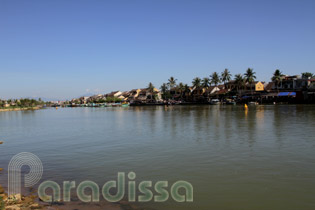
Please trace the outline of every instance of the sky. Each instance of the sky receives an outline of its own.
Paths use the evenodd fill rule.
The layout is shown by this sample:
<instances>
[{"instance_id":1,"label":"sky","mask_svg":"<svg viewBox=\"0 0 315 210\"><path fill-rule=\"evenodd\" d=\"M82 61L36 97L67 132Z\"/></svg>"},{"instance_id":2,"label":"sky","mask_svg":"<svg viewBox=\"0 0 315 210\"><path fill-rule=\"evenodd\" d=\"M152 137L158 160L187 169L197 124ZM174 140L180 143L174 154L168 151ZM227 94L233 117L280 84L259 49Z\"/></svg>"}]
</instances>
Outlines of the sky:
<instances>
[{"instance_id":1,"label":"sky","mask_svg":"<svg viewBox=\"0 0 315 210\"><path fill-rule=\"evenodd\" d=\"M146 87L150 81L158 88L172 75L180 82L191 84L193 77L207 77L215 71L221 72L227 67L232 74L243 73L250 67L255 70L258 81L269 81L275 69L279 69L285 74L294 75L306 71L315 73L315 0L309 0L159 0L116 0L108 1L94 0L90 1L84 0L0 0L0 98L38 97L63 100L90 94L106 93L112 91Z\"/></svg>"}]
</instances>

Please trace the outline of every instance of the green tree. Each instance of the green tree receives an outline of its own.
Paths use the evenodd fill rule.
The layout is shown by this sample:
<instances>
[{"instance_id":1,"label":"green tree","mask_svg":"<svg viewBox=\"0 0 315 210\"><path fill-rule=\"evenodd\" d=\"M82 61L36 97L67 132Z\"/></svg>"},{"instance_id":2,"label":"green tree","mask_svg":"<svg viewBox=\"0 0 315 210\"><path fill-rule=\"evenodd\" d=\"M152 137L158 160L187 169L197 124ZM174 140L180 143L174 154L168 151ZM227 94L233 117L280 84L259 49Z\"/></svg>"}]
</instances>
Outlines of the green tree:
<instances>
[{"instance_id":1,"label":"green tree","mask_svg":"<svg viewBox=\"0 0 315 210\"><path fill-rule=\"evenodd\" d=\"M184 86L184 92L186 100L188 95L189 95L190 91L191 91L189 86L186 84Z\"/></svg>"},{"instance_id":2,"label":"green tree","mask_svg":"<svg viewBox=\"0 0 315 210\"><path fill-rule=\"evenodd\" d=\"M278 87L280 83L282 80L283 75L281 71L278 69L276 69L274 73L272 78L271 78L272 80L275 84L277 91L278 89Z\"/></svg>"},{"instance_id":3,"label":"green tree","mask_svg":"<svg viewBox=\"0 0 315 210\"><path fill-rule=\"evenodd\" d=\"M237 91L240 91L244 85L245 81L242 75L240 74L236 74L234 79L235 81L235 83L237 87Z\"/></svg>"},{"instance_id":4,"label":"green tree","mask_svg":"<svg viewBox=\"0 0 315 210\"><path fill-rule=\"evenodd\" d=\"M168 84L170 89L174 88L176 85L176 81L178 80L173 77L170 77L170 79L168 79L168 83L166 84Z\"/></svg>"},{"instance_id":5,"label":"green tree","mask_svg":"<svg viewBox=\"0 0 315 210\"><path fill-rule=\"evenodd\" d=\"M107 103L112 103L112 102L116 103L117 102L121 102L122 100L122 99L115 97L107 97L106 100Z\"/></svg>"},{"instance_id":6,"label":"green tree","mask_svg":"<svg viewBox=\"0 0 315 210\"><path fill-rule=\"evenodd\" d=\"M313 78L315 75L313 73L309 72L305 72L303 73L302 74L302 78Z\"/></svg>"},{"instance_id":7,"label":"green tree","mask_svg":"<svg viewBox=\"0 0 315 210\"><path fill-rule=\"evenodd\" d=\"M169 86L165 83L163 83L160 88L162 95L163 99L167 99L168 87Z\"/></svg>"},{"instance_id":8,"label":"green tree","mask_svg":"<svg viewBox=\"0 0 315 210\"><path fill-rule=\"evenodd\" d=\"M210 79L207 77L203 78L203 80L201 82L201 86L204 88L208 88L210 85Z\"/></svg>"},{"instance_id":9,"label":"green tree","mask_svg":"<svg viewBox=\"0 0 315 210\"><path fill-rule=\"evenodd\" d=\"M232 76L229 70L227 68L222 72L221 77L221 79L224 84L225 87L226 85L225 84L231 80L231 76Z\"/></svg>"},{"instance_id":10,"label":"green tree","mask_svg":"<svg viewBox=\"0 0 315 210\"><path fill-rule=\"evenodd\" d=\"M248 68L245 74L244 73L245 79L245 81L250 84L251 94L252 96L253 92L252 89L252 85L256 78L255 74L257 73L252 70L254 69Z\"/></svg>"},{"instance_id":11,"label":"green tree","mask_svg":"<svg viewBox=\"0 0 315 210\"><path fill-rule=\"evenodd\" d=\"M213 72L211 76L210 75L211 81L211 83L215 85L216 86L221 82L220 79L220 78L217 72Z\"/></svg>"},{"instance_id":12,"label":"green tree","mask_svg":"<svg viewBox=\"0 0 315 210\"><path fill-rule=\"evenodd\" d=\"M200 88L201 84L201 79L199 77L195 77L192 82L193 87L197 89L198 88Z\"/></svg>"},{"instance_id":13,"label":"green tree","mask_svg":"<svg viewBox=\"0 0 315 210\"><path fill-rule=\"evenodd\" d=\"M148 85L148 90L150 94L151 98L151 101L153 99L154 91L155 88L153 84L150 82Z\"/></svg>"},{"instance_id":14,"label":"green tree","mask_svg":"<svg viewBox=\"0 0 315 210\"><path fill-rule=\"evenodd\" d=\"M178 91L179 89L180 95L181 100L183 96L184 88L185 88L183 83L181 82L180 82L177 87Z\"/></svg>"},{"instance_id":15,"label":"green tree","mask_svg":"<svg viewBox=\"0 0 315 210\"><path fill-rule=\"evenodd\" d=\"M169 90L172 91L174 90L172 90L176 85L176 81L178 80L173 77L170 77L170 79L168 79L168 83L167 83L169 87ZM172 92L171 96L172 96L172 100L174 98L173 95L174 96Z\"/></svg>"},{"instance_id":16,"label":"green tree","mask_svg":"<svg viewBox=\"0 0 315 210\"><path fill-rule=\"evenodd\" d=\"M160 88L161 91L163 96L163 99L168 99L170 97L170 93L167 83L163 83Z\"/></svg>"}]
</instances>

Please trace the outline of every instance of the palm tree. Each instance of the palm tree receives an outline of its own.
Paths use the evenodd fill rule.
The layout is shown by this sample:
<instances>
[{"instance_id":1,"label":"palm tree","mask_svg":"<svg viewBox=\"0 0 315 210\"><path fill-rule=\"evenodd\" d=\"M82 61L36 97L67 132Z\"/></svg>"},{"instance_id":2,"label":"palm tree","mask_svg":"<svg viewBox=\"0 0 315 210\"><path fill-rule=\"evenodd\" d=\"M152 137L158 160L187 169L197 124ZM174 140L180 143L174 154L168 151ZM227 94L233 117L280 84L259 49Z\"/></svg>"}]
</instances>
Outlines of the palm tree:
<instances>
[{"instance_id":1,"label":"palm tree","mask_svg":"<svg viewBox=\"0 0 315 210\"><path fill-rule=\"evenodd\" d=\"M253 94L252 89L252 84L255 80L256 78L255 74L257 73L252 70L254 69L248 68L245 74L244 73L245 79L245 81L250 84L251 91L251 95Z\"/></svg>"},{"instance_id":2,"label":"palm tree","mask_svg":"<svg viewBox=\"0 0 315 210\"><path fill-rule=\"evenodd\" d=\"M302 78L310 78L308 77L313 78L315 75L313 73L309 72L305 72L303 73L302 74Z\"/></svg>"},{"instance_id":3,"label":"palm tree","mask_svg":"<svg viewBox=\"0 0 315 210\"><path fill-rule=\"evenodd\" d=\"M170 79L168 79L168 83L167 84L169 85L170 89L174 88L176 85L176 81L178 80L173 77L170 77Z\"/></svg>"},{"instance_id":4,"label":"palm tree","mask_svg":"<svg viewBox=\"0 0 315 210\"><path fill-rule=\"evenodd\" d=\"M177 78L176 80L174 77L170 77L170 79L168 79L168 83L167 83L169 87L169 90L172 91L172 90L176 85ZM172 93L172 99L174 99L174 95Z\"/></svg>"},{"instance_id":5,"label":"palm tree","mask_svg":"<svg viewBox=\"0 0 315 210\"><path fill-rule=\"evenodd\" d=\"M279 84L282 80L282 76L283 76L282 72L278 69L276 69L273 75L272 80L275 84L277 90L278 92L278 88Z\"/></svg>"},{"instance_id":6,"label":"palm tree","mask_svg":"<svg viewBox=\"0 0 315 210\"><path fill-rule=\"evenodd\" d=\"M151 96L151 100L152 100L154 92L155 87L154 86L151 82L150 82L148 86L148 90Z\"/></svg>"},{"instance_id":7,"label":"palm tree","mask_svg":"<svg viewBox=\"0 0 315 210\"><path fill-rule=\"evenodd\" d=\"M184 90L185 96L187 99L187 95L185 94L190 93L190 89L188 85L186 83L184 86Z\"/></svg>"},{"instance_id":8,"label":"palm tree","mask_svg":"<svg viewBox=\"0 0 315 210\"><path fill-rule=\"evenodd\" d=\"M183 94L184 90L184 85L181 81L177 87L180 92L180 98L182 99Z\"/></svg>"},{"instance_id":9,"label":"palm tree","mask_svg":"<svg viewBox=\"0 0 315 210\"><path fill-rule=\"evenodd\" d=\"M186 85L185 83L184 88L185 93L186 91L190 91L190 89L187 83Z\"/></svg>"},{"instance_id":10,"label":"palm tree","mask_svg":"<svg viewBox=\"0 0 315 210\"><path fill-rule=\"evenodd\" d=\"M192 82L192 83L194 90L192 92L193 96L193 100L196 100L196 98L199 98L199 94L201 85L201 79L199 77L195 77Z\"/></svg>"},{"instance_id":11,"label":"palm tree","mask_svg":"<svg viewBox=\"0 0 315 210\"><path fill-rule=\"evenodd\" d=\"M207 77L205 77L201 82L202 87L204 88L208 88L210 85L210 79Z\"/></svg>"},{"instance_id":12,"label":"palm tree","mask_svg":"<svg viewBox=\"0 0 315 210\"><path fill-rule=\"evenodd\" d=\"M201 85L201 79L199 77L195 77L192 82L193 87L195 88L199 88Z\"/></svg>"},{"instance_id":13,"label":"palm tree","mask_svg":"<svg viewBox=\"0 0 315 210\"><path fill-rule=\"evenodd\" d=\"M234 79L235 81L236 86L237 84L237 91L241 90L241 89L244 84L244 79L242 75L240 74L236 74Z\"/></svg>"},{"instance_id":14,"label":"palm tree","mask_svg":"<svg viewBox=\"0 0 315 210\"><path fill-rule=\"evenodd\" d=\"M213 72L211 76L210 75L211 79L211 83L215 85L216 87L220 82L220 78L217 72Z\"/></svg>"},{"instance_id":15,"label":"palm tree","mask_svg":"<svg viewBox=\"0 0 315 210\"><path fill-rule=\"evenodd\" d=\"M221 77L222 82L223 81L225 87L226 82L229 82L231 80L231 76L232 76L229 70L227 68L222 72Z\"/></svg>"},{"instance_id":16,"label":"palm tree","mask_svg":"<svg viewBox=\"0 0 315 210\"><path fill-rule=\"evenodd\" d=\"M166 99L166 94L168 91L168 85L165 83L163 83L160 88L161 91L164 99Z\"/></svg>"}]
</instances>

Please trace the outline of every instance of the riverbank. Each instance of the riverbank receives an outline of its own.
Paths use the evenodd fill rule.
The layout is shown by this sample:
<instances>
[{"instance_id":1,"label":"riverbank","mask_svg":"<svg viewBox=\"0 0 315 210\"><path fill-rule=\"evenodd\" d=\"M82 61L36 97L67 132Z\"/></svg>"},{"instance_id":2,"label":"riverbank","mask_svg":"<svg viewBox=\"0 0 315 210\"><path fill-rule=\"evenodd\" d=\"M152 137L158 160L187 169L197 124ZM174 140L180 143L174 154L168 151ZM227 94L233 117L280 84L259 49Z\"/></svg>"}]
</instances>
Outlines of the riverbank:
<instances>
[{"instance_id":1,"label":"riverbank","mask_svg":"<svg viewBox=\"0 0 315 210\"><path fill-rule=\"evenodd\" d=\"M10 107L8 108L0 108L0 112L13 111L18 111L33 110L38 110L42 108L43 107L24 107L14 108Z\"/></svg>"},{"instance_id":2,"label":"riverbank","mask_svg":"<svg viewBox=\"0 0 315 210\"><path fill-rule=\"evenodd\" d=\"M100 210L104 209L111 210L145 210L127 202L128 201L121 201L117 203L110 203L106 201L102 201L96 204L90 203L86 203L79 201L74 201L66 203L61 202L53 203L45 203L38 201L38 197L34 194L27 196L25 196L18 194L17 195L8 197L6 193L2 193L4 194L0 194L0 210L32 210L36 209L41 210L71 210L75 209L86 210ZM1 186L0 189L1 191Z\"/></svg>"},{"instance_id":3,"label":"riverbank","mask_svg":"<svg viewBox=\"0 0 315 210\"><path fill-rule=\"evenodd\" d=\"M94 203L86 203L82 202L77 199L71 201L66 203L61 202L51 203L45 203L40 201L34 191L27 196L21 195L22 194L17 194L13 196L9 196L5 193L4 189L0 184L0 210L31 210L35 209L42 210L71 210L75 209L86 210L99 210L103 209L112 210L144 210L143 208L139 208L136 206L126 201L122 201L115 203L111 203L106 201L102 201L98 203L92 204Z\"/></svg>"}]
</instances>

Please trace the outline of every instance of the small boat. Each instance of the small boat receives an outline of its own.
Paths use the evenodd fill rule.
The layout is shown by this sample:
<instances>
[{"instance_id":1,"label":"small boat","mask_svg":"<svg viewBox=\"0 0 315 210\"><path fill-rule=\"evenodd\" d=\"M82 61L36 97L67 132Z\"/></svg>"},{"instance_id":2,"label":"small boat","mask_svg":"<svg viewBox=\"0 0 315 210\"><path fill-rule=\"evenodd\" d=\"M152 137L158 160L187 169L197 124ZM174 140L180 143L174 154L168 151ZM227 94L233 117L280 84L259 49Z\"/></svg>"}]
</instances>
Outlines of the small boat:
<instances>
[{"instance_id":1,"label":"small boat","mask_svg":"<svg viewBox=\"0 0 315 210\"><path fill-rule=\"evenodd\" d=\"M236 102L234 101L229 101L231 102L226 102L226 105L236 105Z\"/></svg>"},{"instance_id":2,"label":"small boat","mask_svg":"<svg viewBox=\"0 0 315 210\"><path fill-rule=\"evenodd\" d=\"M231 99L227 99L225 102L226 105L236 105L236 102L235 101Z\"/></svg>"},{"instance_id":3,"label":"small boat","mask_svg":"<svg viewBox=\"0 0 315 210\"><path fill-rule=\"evenodd\" d=\"M220 100L218 99L212 99L210 102L211 105L219 105L220 104Z\"/></svg>"},{"instance_id":4,"label":"small boat","mask_svg":"<svg viewBox=\"0 0 315 210\"><path fill-rule=\"evenodd\" d=\"M125 107L129 107L131 105L128 103L122 103L122 105L120 106Z\"/></svg>"},{"instance_id":5,"label":"small boat","mask_svg":"<svg viewBox=\"0 0 315 210\"><path fill-rule=\"evenodd\" d=\"M247 104L252 105L258 105L258 102L250 102Z\"/></svg>"},{"instance_id":6,"label":"small boat","mask_svg":"<svg viewBox=\"0 0 315 210\"><path fill-rule=\"evenodd\" d=\"M123 105L120 103L114 103L113 102L112 107L119 107Z\"/></svg>"}]
</instances>

